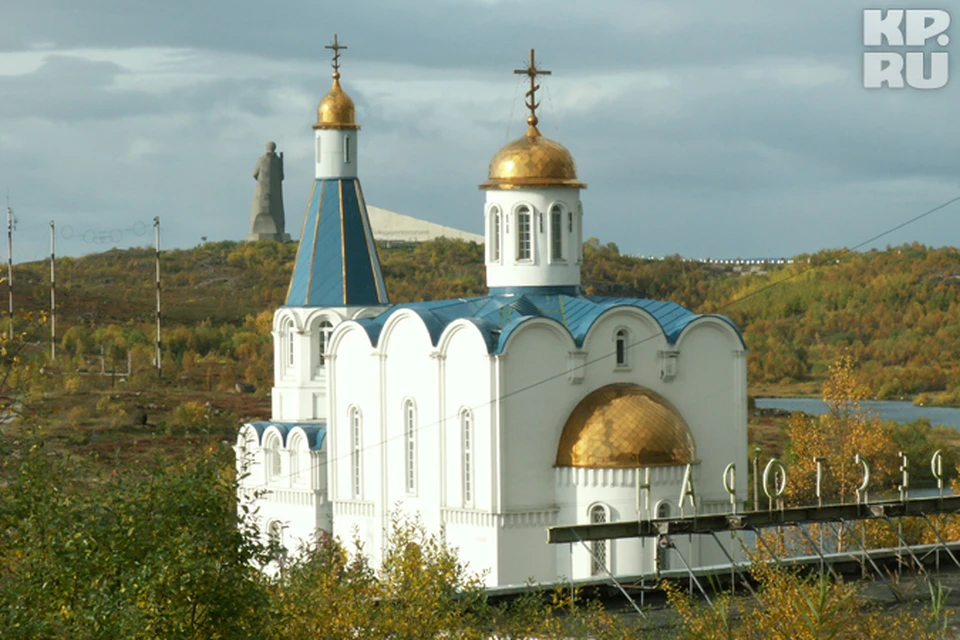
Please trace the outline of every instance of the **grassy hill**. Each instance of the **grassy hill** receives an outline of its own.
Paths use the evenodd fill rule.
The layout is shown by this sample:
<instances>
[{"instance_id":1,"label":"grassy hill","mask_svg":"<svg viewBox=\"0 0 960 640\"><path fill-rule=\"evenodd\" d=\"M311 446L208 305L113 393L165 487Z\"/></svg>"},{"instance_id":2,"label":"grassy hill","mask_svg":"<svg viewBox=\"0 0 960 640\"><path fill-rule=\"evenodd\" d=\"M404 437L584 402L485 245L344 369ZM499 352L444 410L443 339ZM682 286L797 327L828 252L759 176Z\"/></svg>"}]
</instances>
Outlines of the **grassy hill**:
<instances>
[{"instance_id":1,"label":"grassy hill","mask_svg":"<svg viewBox=\"0 0 960 640\"><path fill-rule=\"evenodd\" d=\"M27 334L23 355L28 368L7 380L7 395L28 385L32 416L17 428L40 424L53 431L55 442L95 455L136 456L146 438L168 452L183 444L178 438L232 439L239 420L268 417L273 365L271 327L273 311L284 302L296 244L222 242L162 253L163 378L157 379L154 361L155 319L154 251L147 249L119 250L57 261L58 321L57 360L49 361L49 327L39 316L49 305L49 263L39 262L15 265L17 328ZM674 259L648 260L621 255L615 245L587 241L582 285L588 294L670 299L698 312L726 314L741 327L748 345L750 394L816 393L827 366L842 353L853 353L870 393L881 398L926 394L924 401L954 404L960 401L960 256L955 249L932 249L915 245L865 253L821 252L759 274L745 275L723 266ZM486 294L482 248L474 244L442 240L412 246L381 248L381 260L390 298L397 302ZM254 384L255 393L237 393L236 383Z\"/></svg>"}]
</instances>

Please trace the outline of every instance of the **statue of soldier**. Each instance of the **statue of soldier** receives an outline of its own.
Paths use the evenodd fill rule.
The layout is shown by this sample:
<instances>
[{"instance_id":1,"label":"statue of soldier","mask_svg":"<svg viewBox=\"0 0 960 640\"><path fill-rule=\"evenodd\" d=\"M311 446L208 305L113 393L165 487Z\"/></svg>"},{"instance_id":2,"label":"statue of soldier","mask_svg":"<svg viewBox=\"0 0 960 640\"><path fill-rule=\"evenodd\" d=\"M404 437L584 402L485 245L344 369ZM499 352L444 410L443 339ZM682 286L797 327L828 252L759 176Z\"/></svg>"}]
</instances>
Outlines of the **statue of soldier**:
<instances>
[{"instance_id":1,"label":"statue of soldier","mask_svg":"<svg viewBox=\"0 0 960 640\"><path fill-rule=\"evenodd\" d=\"M282 192L283 170L283 153L277 154L274 141L266 144L266 153L259 158L253 176L257 183L251 206L251 225L248 241L269 240L287 241L291 238L285 232L285 223Z\"/></svg>"}]
</instances>

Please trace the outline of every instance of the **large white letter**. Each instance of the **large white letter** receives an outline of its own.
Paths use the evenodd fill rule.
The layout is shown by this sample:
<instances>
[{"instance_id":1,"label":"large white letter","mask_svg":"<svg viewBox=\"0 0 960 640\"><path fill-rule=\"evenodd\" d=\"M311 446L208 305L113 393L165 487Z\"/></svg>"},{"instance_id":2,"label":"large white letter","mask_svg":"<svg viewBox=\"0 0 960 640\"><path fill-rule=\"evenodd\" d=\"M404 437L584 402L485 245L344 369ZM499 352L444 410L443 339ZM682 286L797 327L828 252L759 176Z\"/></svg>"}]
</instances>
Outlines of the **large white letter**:
<instances>
[{"instance_id":1,"label":"large white letter","mask_svg":"<svg viewBox=\"0 0 960 640\"><path fill-rule=\"evenodd\" d=\"M889 46L903 46L904 40L900 28L904 14L904 10L900 9L887 10L884 16L884 10L868 9L864 11L864 46L882 46L884 38Z\"/></svg>"}]
</instances>

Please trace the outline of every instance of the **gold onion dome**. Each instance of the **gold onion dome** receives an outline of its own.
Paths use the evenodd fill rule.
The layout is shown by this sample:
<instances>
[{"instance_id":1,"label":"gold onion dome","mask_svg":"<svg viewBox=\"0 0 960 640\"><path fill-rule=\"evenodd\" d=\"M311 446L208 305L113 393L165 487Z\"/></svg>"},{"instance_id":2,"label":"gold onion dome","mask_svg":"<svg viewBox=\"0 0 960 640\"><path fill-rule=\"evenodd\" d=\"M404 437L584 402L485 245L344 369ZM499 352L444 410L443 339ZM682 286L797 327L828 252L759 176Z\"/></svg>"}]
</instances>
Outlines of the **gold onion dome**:
<instances>
[{"instance_id":1,"label":"gold onion dome","mask_svg":"<svg viewBox=\"0 0 960 640\"><path fill-rule=\"evenodd\" d=\"M524 136L506 144L496 154L490 164L487 181L480 185L480 189L514 189L526 187L557 187L586 188L585 184L578 180L575 163L571 154L563 145L543 137L537 128L538 120L536 113L539 104L536 100L536 92L539 88L535 80L538 75L550 75L550 71L541 70L536 67L533 50L531 49L529 66L524 69L515 70L514 73L529 76L530 88L526 95L528 99L525 103L530 112L527 120L528 128Z\"/></svg>"},{"instance_id":2,"label":"gold onion dome","mask_svg":"<svg viewBox=\"0 0 960 640\"><path fill-rule=\"evenodd\" d=\"M335 33L333 44L324 47L333 50L333 84L330 90L320 102L317 111L317 121L313 129L360 129L355 120L355 107L353 101L343 90L340 84L339 61L340 51L348 48L340 44Z\"/></svg>"},{"instance_id":3,"label":"gold onion dome","mask_svg":"<svg viewBox=\"0 0 960 640\"><path fill-rule=\"evenodd\" d=\"M530 124L525 135L507 144L497 152L490 164L487 181L480 185L480 189L503 189L520 188L528 186L555 186L585 189L586 185L577 179L575 163L571 154L563 145L542 136L536 126L536 118L529 118L535 123Z\"/></svg>"},{"instance_id":4,"label":"gold onion dome","mask_svg":"<svg viewBox=\"0 0 960 640\"><path fill-rule=\"evenodd\" d=\"M317 122L314 126L315 129L355 129L359 128L355 121L355 107L353 101L343 90L339 82L339 73L334 73L333 86L320 102L317 111Z\"/></svg>"},{"instance_id":5,"label":"gold onion dome","mask_svg":"<svg viewBox=\"0 0 960 640\"><path fill-rule=\"evenodd\" d=\"M561 435L555 465L559 467L610 468L634 468L640 466L679 466L694 462L696 458L694 441L688 426L677 410L665 398L650 390L628 382L605 386L590 393L578 404L568 418Z\"/></svg>"}]
</instances>

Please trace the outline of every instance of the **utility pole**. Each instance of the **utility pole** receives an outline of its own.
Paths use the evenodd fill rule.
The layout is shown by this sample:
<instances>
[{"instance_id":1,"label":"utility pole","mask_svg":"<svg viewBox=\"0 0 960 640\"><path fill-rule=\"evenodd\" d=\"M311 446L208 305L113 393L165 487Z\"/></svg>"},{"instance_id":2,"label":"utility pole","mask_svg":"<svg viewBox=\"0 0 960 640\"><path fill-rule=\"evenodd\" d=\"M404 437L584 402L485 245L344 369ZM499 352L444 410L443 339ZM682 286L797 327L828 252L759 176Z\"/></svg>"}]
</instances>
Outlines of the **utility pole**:
<instances>
[{"instance_id":1,"label":"utility pole","mask_svg":"<svg viewBox=\"0 0 960 640\"><path fill-rule=\"evenodd\" d=\"M162 377L161 333L161 282L160 259L160 219L158 215L154 220L156 248L156 348L156 365L158 378Z\"/></svg>"},{"instance_id":2,"label":"utility pole","mask_svg":"<svg viewBox=\"0 0 960 640\"><path fill-rule=\"evenodd\" d=\"M54 361L56 357L56 307L55 284L55 224L53 220L50 223L50 245L51 249L50 266L50 316L51 338L51 361Z\"/></svg>"},{"instance_id":3,"label":"utility pole","mask_svg":"<svg viewBox=\"0 0 960 640\"><path fill-rule=\"evenodd\" d=\"M13 290L12 253L13 211L9 204L9 194L7 197L7 219L8 241L8 303L9 327L8 340L12 340L13 336L14 313Z\"/></svg>"}]
</instances>

